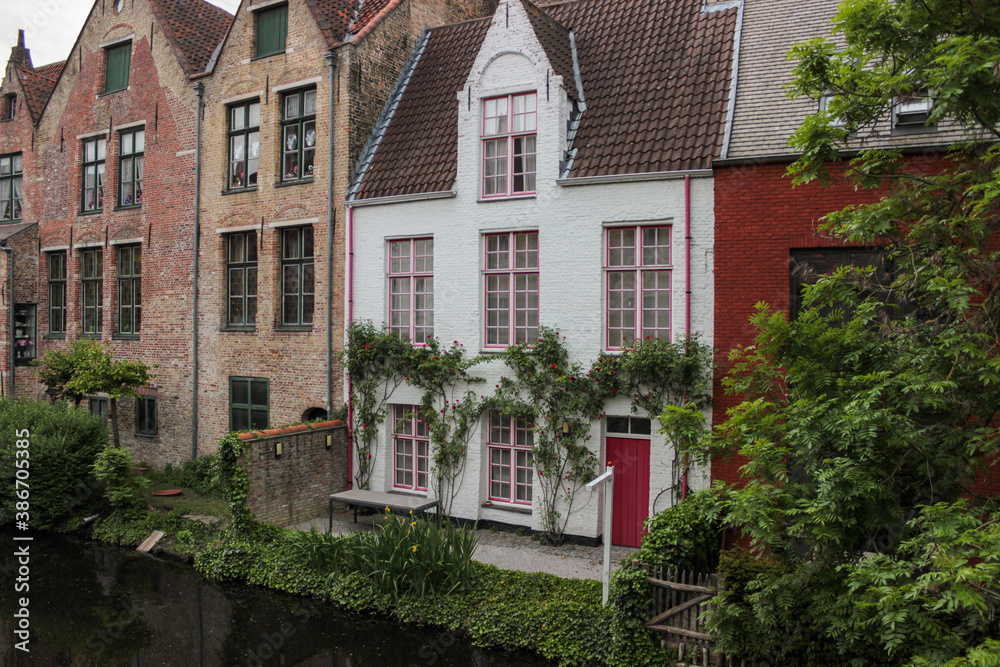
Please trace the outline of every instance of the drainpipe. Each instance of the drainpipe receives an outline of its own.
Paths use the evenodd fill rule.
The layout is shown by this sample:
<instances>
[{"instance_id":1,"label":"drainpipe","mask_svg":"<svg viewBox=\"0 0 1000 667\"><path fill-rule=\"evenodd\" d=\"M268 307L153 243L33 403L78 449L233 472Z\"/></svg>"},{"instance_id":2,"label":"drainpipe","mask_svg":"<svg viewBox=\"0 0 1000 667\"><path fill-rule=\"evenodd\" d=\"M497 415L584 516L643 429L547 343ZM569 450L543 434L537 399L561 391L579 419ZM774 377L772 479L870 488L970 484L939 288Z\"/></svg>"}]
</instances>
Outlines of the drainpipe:
<instances>
[{"instance_id":1,"label":"drainpipe","mask_svg":"<svg viewBox=\"0 0 1000 667\"><path fill-rule=\"evenodd\" d=\"M13 248L8 246L6 240L0 242L0 249L8 253L9 282L8 289L8 336L10 372L9 370L10 388L9 397L12 401L15 397L15 366L14 364L15 354L13 342L14 322L14 255Z\"/></svg>"},{"instance_id":2,"label":"drainpipe","mask_svg":"<svg viewBox=\"0 0 1000 667\"><path fill-rule=\"evenodd\" d=\"M347 292L348 296L347 311L347 321L349 325L353 320L354 255L354 230L353 207L347 206L347 231L348 265L347 269L348 279ZM349 435L352 435L353 422L352 379L348 374L348 412L347 419ZM347 465L348 477L348 489L353 489L353 452L349 452ZM348 438L350 443L353 438Z\"/></svg>"},{"instance_id":3,"label":"drainpipe","mask_svg":"<svg viewBox=\"0 0 1000 667\"><path fill-rule=\"evenodd\" d=\"M203 104L204 85L200 82L194 85L197 100L196 109L195 185L194 200L194 238L192 335L193 349L192 370L193 374L192 383L192 427L191 460L196 459L198 454L198 430L199 354L198 318L200 234L200 189L201 158L200 147L202 108Z\"/></svg>"},{"instance_id":4,"label":"drainpipe","mask_svg":"<svg viewBox=\"0 0 1000 667\"><path fill-rule=\"evenodd\" d=\"M326 410L328 419L333 412L333 384L332 380L333 336L332 330L333 322L333 279L334 275L333 238L335 227L334 198L334 113L335 91L335 71L337 60L337 51L331 51L324 55L329 71L329 107L328 144L329 148L328 169L327 216L327 313L326 331L327 383Z\"/></svg>"},{"instance_id":5,"label":"drainpipe","mask_svg":"<svg viewBox=\"0 0 1000 667\"><path fill-rule=\"evenodd\" d=\"M685 175L684 183L685 215L684 219L685 231L685 270L686 274L685 323L685 335L691 336L691 303L692 297L691 274L692 255L691 248L692 243L691 230L691 176ZM682 485L682 501L686 498L688 487L688 470L687 459L685 455Z\"/></svg>"}]
</instances>

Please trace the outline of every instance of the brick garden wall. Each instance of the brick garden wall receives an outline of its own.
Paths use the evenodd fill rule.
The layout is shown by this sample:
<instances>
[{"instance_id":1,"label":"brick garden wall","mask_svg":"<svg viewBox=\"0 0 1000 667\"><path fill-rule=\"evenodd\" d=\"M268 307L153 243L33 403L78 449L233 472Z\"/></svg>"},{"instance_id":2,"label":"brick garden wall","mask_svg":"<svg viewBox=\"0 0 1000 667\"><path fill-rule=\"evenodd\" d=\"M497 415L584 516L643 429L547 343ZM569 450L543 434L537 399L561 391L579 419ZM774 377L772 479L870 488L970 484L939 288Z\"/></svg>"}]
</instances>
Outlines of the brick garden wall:
<instances>
[{"instance_id":1,"label":"brick garden wall","mask_svg":"<svg viewBox=\"0 0 1000 667\"><path fill-rule=\"evenodd\" d=\"M328 495L347 489L348 438L346 426L338 420L316 424L302 425L243 434L239 437L245 442L249 476L249 507L258 520L276 525L286 526L324 515L328 511ZM281 457L275 457L276 444L281 442L282 452ZM326 448L329 437L331 446Z\"/></svg>"}]
</instances>

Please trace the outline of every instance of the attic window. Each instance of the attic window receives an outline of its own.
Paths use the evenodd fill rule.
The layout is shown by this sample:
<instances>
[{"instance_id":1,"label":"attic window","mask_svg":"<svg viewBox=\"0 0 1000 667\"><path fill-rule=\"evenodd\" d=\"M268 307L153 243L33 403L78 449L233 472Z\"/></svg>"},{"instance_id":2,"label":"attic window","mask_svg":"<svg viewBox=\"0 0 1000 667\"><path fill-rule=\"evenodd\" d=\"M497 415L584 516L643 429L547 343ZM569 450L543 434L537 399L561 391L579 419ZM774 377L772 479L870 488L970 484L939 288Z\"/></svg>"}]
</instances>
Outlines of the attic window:
<instances>
[{"instance_id":1,"label":"attic window","mask_svg":"<svg viewBox=\"0 0 1000 667\"><path fill-rule=\"evenodd\" d=\"M281 5L262 10L256 13L255 18L256 35L255 44L255 57L260 58L285 52L286 46L288 11L288 5Z\"/></svg>"},{"instance_id":2,"label":"attic window","mask_svg":"<svg viewBox=\"0 0 1000 667\"><path fill-rule=\"evenodd\" d=\"M129 77L131 46L131 40L123 43L105 48L106 64L104 95L127 89L129 84Z\"/></svg>"},{"instance_id":3,"label":"attic window","mask_svg":"<svg viewBox=\"0 0 1000 667\"><path fill-rule=\"evenodd\" d=\"M834 93L828 93L819 98L818 105L818 110L821 114L827 112L830 103L834 96ZM836 128L844 127L845 121L839 117L830 117L830 126Z\"/></svg>"},{"instance_id":4,"label":"attic window","mask_svg":"<svg viewBox=\"0 0 1000 667\"><path fill-rule=\"evenodd\" d=\"M929 118L932 105L932 99L927 90L917 92L906 98L896 100L894 107L894 128L919 128L926 127Z\"/></svg>"},{"instance_id":5,"label":"attic window","mask_svg":"<svg viewBox=\"0 0 1000 667\"><path fill-rule=\"evenodd\" d=\"M6 95L3 100L3 105L1 110L0 108L0 120L13 120L16 114L17 102L17 98L16 94L12 93Z\"/></svg>"},{"instance_id":6,"label":"attic window","mask_svg":"<svg viewBox=\"0 0 1000 667\"><path fill-rule=\"evenodd\" d=\"M536 133L537 119L536 94L532 92L488 99L483 102L483 197L499 197L534 193L536 177Z\"/></svg>"}]
</instances>

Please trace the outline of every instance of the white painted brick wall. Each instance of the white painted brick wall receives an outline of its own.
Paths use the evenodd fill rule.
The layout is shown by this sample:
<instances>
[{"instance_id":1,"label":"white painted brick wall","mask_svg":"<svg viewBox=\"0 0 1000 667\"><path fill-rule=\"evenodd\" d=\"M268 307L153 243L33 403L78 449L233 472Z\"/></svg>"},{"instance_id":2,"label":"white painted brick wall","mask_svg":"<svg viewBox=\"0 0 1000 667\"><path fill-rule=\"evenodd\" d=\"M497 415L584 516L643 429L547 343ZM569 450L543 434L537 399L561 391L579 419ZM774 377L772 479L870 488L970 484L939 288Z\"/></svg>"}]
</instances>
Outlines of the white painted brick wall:
<instances>
[{"instance_id":1,"label":"white painted brick wall","mask_svg":"<svg viewBox=\"0 0 1000 667\"><path fill-rule=\"evenodd\" d=\"M509 28L502 3L466 84L471 88L471 110L466 89L459 93L459 163L455 198L353 208L354 262L354 319L387 320L386 238L434 236L435 333L443 342L461 341L473 355L483 349L482 233L505 230L537 230L539 235L540 322L563 332L572 358L589 367L603 349L604 303L603 261L604 223L662 221L672 225L673 263L673 330L677 336L684 334L685 262L684 224L685 200L683 179L566 187L556 183L570 105L559 78L550 73L550 98L545 97L545 75L550 66L518 2L511 3ZM480 102L483 98L505 93L538 90L538 158L537 195L526 199L480 201ZM702 333L706 343L713 343L713 182L710 177L691 180L692 331ZM537 483L532 516L480 506L488 498L485 420L480 432L471 444L462 487L452 511L457 516L542 528ZM580 491L566 532L593 538L601 534L599 494ZM650 512L657 495L670 484L674 454L661 435L653 433L651 446ZM392 448L390 432L381 428L378 459L371 482L374 490L392 489ZM507 368L496 361L473 370L487 380L480 393L490 393ZM603 424L594 423L590 445L604 466ZM393 395L393 403L419 403L420 390L403 386ZM607 414L629 416L629 401L616 399L607 405ZM694 471L690 478L693 489L708 486L708 471ZM656 501L656 511L670 505L668 492Z\"/></svg>"}]
</instances>

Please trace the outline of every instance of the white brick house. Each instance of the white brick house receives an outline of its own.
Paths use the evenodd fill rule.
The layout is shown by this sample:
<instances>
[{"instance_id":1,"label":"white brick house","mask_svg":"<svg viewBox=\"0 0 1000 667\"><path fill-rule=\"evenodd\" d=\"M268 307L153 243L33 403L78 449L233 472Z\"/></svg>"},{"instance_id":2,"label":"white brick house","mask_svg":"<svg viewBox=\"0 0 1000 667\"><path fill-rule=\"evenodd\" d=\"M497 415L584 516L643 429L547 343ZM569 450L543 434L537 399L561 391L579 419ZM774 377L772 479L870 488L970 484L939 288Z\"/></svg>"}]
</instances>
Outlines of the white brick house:
<instances>
[{"instance_id":1,"label":"white brick house","mask_svg":"<svg viewBox=\"0 0 1000 667\"><path fill-rule=\"evenodd\" d=\"M498 351L517 340L536 336L538 324L560 330L572 358L588 366L603 352L622 348L624 339L654 336L673 340L697 331L710 346L713 327L713 185L711 161L718 153L725 121L735 10L704 12L701 0L579 1L539 8L523 0L502 0L493 18L430 30L415 50L362 160L348 198L349 251L354 253L347 285L349 318L390 323L417 341L430 333L444 341L461 341L472 353ZM640 479L625 477L616 487L616 518L634 524L618 541L635 542L643 518L670 505L676 454L646 414L631 415L630 401L618 398L606 405L607 418L593 423L589 445L601 461L638 455ZM515 444L492 441L489 413L483 413L481 431L473 438L453 516L541 528L540 508L516 482L535 479ZM370 482L372 490L426 494L406 472L412 454L394 456L393 419L379 431L380 454ZM599 493L580 492L566 533L594 539L602 534ZM476 367L490 391L505 372L502 362ZM402 385L392 397L394 405L418 404L422 391ZM708 470L691 471L691 488L707 485Z\"/></svg>"}]
</instances>

